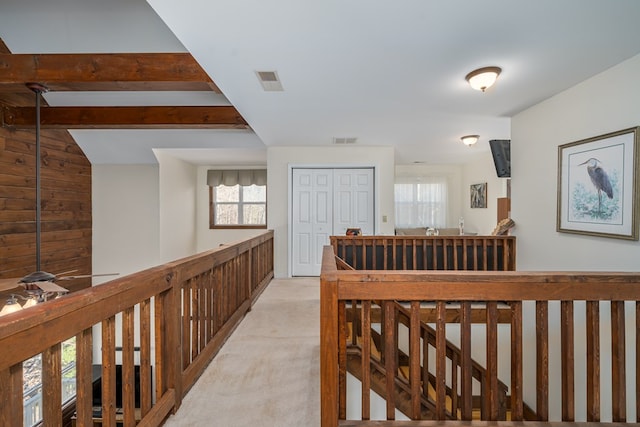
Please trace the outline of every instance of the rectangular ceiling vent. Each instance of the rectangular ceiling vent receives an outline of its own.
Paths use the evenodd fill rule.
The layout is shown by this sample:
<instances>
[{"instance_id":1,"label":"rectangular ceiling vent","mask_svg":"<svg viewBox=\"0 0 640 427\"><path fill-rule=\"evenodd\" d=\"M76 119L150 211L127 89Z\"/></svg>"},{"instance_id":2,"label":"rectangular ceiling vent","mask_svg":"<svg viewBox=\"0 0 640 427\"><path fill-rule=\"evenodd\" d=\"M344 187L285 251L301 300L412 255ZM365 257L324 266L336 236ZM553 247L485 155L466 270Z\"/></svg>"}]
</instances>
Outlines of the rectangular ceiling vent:
<instances>
[{"instance_id":1,"label":"rectangular ceiling vent","mask_svg":"<svg viewBox=\"0 0 640 427\"><path fill-rule=\"evenodd\" d=\"M283 91L283 87L279 79L278 75L276 71L256 71L256 74L262 86L265 91Z\"/></svg>"},{"instance_id":2,"label":"rectangular ceiling vent","mask_svg":"<svg viewBox=\"0 0 640 427\"><path fill-rule=\"evenodd\" d=\"M334 137L333 140L333 144L342 145L356 144L357 139L356 137Z\"/></svg>"}]
</instances>

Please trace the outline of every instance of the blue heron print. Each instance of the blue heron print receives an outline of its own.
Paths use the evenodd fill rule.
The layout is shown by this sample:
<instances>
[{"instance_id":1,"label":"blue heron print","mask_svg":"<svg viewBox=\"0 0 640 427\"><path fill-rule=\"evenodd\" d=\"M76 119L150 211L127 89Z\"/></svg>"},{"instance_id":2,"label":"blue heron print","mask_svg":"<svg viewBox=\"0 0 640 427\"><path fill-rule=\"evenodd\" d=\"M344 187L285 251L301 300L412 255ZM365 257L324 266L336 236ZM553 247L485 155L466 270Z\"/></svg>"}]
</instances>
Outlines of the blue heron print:
<instances>
[{"instance_id":1,"label":"blue heron print","mask_svg":"<svg viewBox=\"0 0 640 427\"><path fill-rule=\"evenodd\" d=\"M598 193L598 215L601 215L602 205L602 193L606 194L609 199L613 199L613 188L607 172L602 167L602 162L595 158L589 158L588 160L579 164L582 165L587 164L587 171L591 181Z\"/></svg>"}]
</instances>

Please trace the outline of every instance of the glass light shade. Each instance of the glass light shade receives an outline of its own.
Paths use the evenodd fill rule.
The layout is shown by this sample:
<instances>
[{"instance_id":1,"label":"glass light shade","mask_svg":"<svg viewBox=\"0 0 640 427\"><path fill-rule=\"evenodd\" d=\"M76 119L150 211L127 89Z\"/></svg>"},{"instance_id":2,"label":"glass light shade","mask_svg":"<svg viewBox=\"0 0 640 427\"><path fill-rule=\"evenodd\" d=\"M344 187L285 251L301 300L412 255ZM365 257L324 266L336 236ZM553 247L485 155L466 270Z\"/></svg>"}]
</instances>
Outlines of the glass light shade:
<instances>
[{"instance_id":1,"label":"glass light shade","mask_svg":"<svg viewBox=\"0 0 640 427\"><path fill-rule=\"evenodd\" d=\"M478 141L479 137L479 135L467 135L460 138L465 145L470 146L474 144Z\"/></svg>"},{"instance_id":2,"label":"glass light shade","mask_svg":"<svg viewBox=\"0 0 640 427\"><path fill-rule=\"evenodd\" d=\"M35 297L30 297L32 298L28 298L28 299L25 303L23 307L24 308L28 308L37 305L37 301Z\"/></svg>"},{"instance_id":3,"label":"glass light shade","mask_svg":"<svg viewBox=\"0 0 640 427\"><path fill-rule=\"evenodd\" d=\"M8 299L5 305L0 312L0 316L4 316L4 315L19 311L23 308L22 307L17 301L15 298L12 298Z\"/></svg>"},{"instance_id":4,"label":"glass light shade","mask_svg":"<svg viewBox=\"0 0 640 427\"><path fill-rule=\"evenodd\" d=\"M476 90L484 91L493 85L501 71L500 67L486 67L470 72L466 77L466 79L472 88Z\"/></svg>"}]
</instances>

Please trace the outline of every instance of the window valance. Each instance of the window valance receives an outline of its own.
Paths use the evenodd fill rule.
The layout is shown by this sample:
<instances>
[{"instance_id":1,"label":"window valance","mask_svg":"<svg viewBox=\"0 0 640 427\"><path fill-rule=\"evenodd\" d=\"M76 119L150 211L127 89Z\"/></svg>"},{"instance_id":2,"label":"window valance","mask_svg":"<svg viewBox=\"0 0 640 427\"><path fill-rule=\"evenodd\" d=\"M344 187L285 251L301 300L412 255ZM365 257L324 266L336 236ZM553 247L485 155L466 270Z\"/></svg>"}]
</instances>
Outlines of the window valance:
<instances>
[{"instance_id":1,"label":"window valance","mask_svg":"<svg viewBox=\"0 0 640 427\"><path fill-rule=\"evenodd\" d=\"M239 185L243 186L258 185L262 186L267 184L267 173L266 169L242 169L240 170L207 170L207 185L214 187L219 185L232 186Z\"/></svg>"}]
</instances>

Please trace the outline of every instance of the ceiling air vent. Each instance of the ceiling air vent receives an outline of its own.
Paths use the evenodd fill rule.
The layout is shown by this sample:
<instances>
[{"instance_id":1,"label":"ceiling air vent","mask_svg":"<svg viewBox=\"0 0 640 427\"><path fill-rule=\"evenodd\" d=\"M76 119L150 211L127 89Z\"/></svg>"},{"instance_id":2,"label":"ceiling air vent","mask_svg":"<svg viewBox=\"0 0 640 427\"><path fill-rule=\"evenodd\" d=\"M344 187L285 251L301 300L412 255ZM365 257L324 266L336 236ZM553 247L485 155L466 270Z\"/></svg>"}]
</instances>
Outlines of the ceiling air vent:
<instances>
[{"instance_id":1,"label":"ceiling air vent","mask_svg":"<svg viewBox=\"0 0 640 427\"><path fill-rule=\"evenodd\" d=\"M356 137L334 137L333 140L333 144L342 145L356 144L357 139Z\"/></svg>"},{"instance_id":2,"label":"ceiling air vent","mask_svg":"<svg viewBox=\"0 0 640 427\"><path fill-rule=\"evenodd\" d=\"M283 87L279 79L278 75L276 71L256 71L256 74L262 86L265 91L283 91Z\"/></svg>"}]
</instances>

